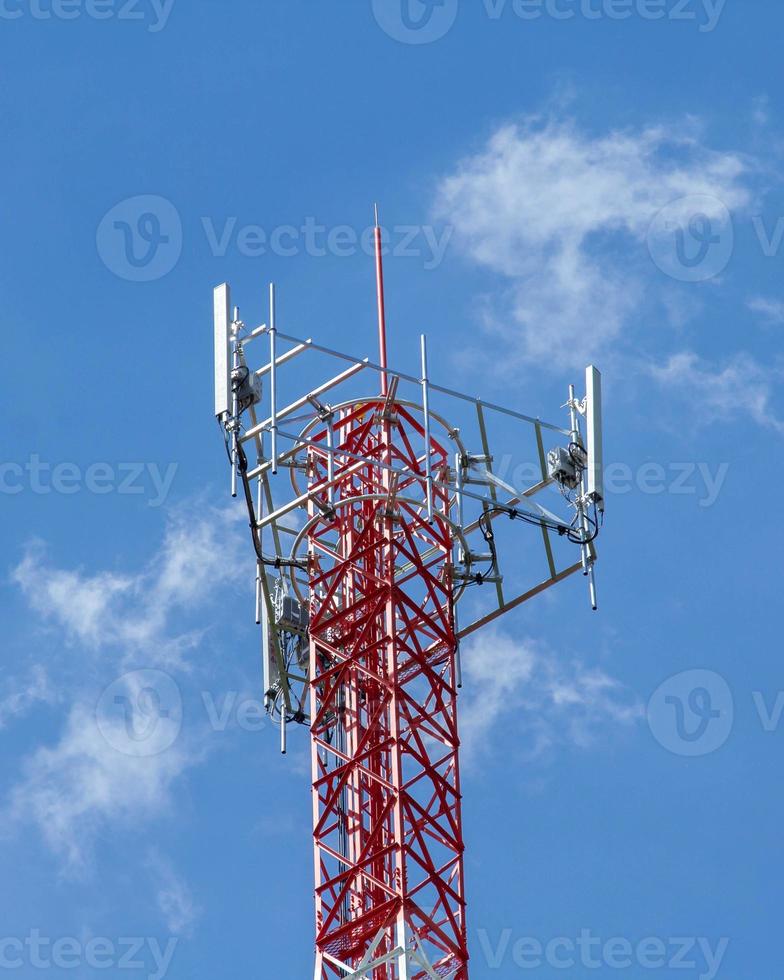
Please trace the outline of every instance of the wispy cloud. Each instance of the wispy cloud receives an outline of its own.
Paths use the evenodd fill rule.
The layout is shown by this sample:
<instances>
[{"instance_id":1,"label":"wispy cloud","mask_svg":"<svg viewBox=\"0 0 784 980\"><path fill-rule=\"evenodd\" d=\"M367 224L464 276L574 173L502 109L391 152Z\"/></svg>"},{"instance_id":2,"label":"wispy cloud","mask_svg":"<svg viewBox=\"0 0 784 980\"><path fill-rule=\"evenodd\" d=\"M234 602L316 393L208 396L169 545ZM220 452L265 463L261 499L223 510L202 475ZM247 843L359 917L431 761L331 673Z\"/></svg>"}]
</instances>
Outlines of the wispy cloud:
<instances>
[{"instance_id":1,"label":"wispy cloud","mask_svg":"<svg viewBox=\"0 0 784 980\"><path fill-rule=\"evenodd\" d=\"M200 508L196 517L191 507L171 515L161 544L143 569L127 572L59 568L52 564L41 541L32 544L12 575L33 611L67 640L69 664L82 664L58 690L72 704L60 736L53 744L37 748L22 763L20 777L1 816L6 832L35 826L48 846L70 872L88 867L96 839L108 831L131 830L166 813L175 781L205 756L194 740L181 732L182 702L178 684L161 669L187 673L205 628L204 603L222 586L237 579L243 566L241 513ZM0 718L23 708L34 697L44 697L52 680L39 673L32 688L0 703ZM163 889L174 917L178 892ZM172 689L171 704L159 701L168 684Z\"/></svg>"},{"instance_id":2,"label":"wispy cloud","mask_svg":"<svg viewBox=\"0 0 784 980\"><path fill-rule=\"evenodd\" d=\"M769 123L770 117L770 99L765 93L754 98L752 102L752 120L757 127L764 127Z\"/></svg>"},{"instance_id":3,"label":"wispy cloud","mask_svg":"<svg viewBox=\"0 0 784 980\"><path fill-rule=\"evenodd\" d=\"M455 225L456 239L474 261L500 275L507 286L505 303L488 306L485 317L488 328L512 344L512 358L583 364L618 338L624 328L631 325L645 297L646 285L656 272L643 246L654 218L662 208L685 197L701 196L701 211L714 222L727 222L729 211L746 207L752 198L748 185L750 166L739 153L713 151L704 144L695 122L590 135L568 119L530 119L498 130L480 152L462 161L440 184L435 209L439 218Z\"/></svg>"},{"instance_id":4,"label":"wispy cloud","mask_svg":"<svg viewBox=\"0 0 784 980\"><path fill-rule=\"evenodd\" d=\"M749 300L748 305L749 309L762 317L770 324L779 325L784 324L784 301L761 297L756 297Z\"/></svg>"},{"instance_id":5,"label":"wispy cloud","mask_svg":"<svg viewBox=\"0 0 784 980\"><path fill-rule=\"evenodd\" d=\"M155 850L148 855L147 866L152 878L156 896L157 905L169 933L175 936L187 936L191 934L194 925L201 911L196 904L187 882L176 873L171 863Z\"/></svg>"},{"instance_id":6,"label":"wispy cloud","mask_svg":"<svg viewBox=\"0 0 784 980\"><path fill-rule=\"evenodd\" d=\"M143 653L146 664L181 664L184 653L198 642L199 632L172 633L169 628L173 615L190 604L203 599L237 575L237 568L241 566L241 541L237 524L239 511L208 509L195 518L190 507L171 513L162 544L145 568L135 573L97 572L57 568L49 562L43 541L33 541L11 576L25 595L32 609L64 632L67 642L105 653L109 650L119 651L127 661Z\"/></svg>"},{"instance_id":7,"label":"wispy cloud","mask_svg":"<svg viewBox=\"0 0 784 980\"><path fill-rule=\"evenodd\" d=\"M690 406L689 418L702 424L719 421L725 422L740 418L749 418L762 427L784 434L784 422L777 415L773 404L775 376L774 370L760 364L746 353L737 354L719 367L713 366L691 351L684 351L673 355L663 364L649 366L650 373L659 384L687 398Z\"/></svg>"},{"instance_id":8,"label":"wispy cloud","mask_svg":"<svg viewBox=\"0 0 784 980\"><path fill-rule=\"evenodd\" d=\"M141 821L161 815L169 806L171 784L194 760L181 744L157 756L137 758L117 751L97 727L94 710L86 705L77 705L71 711L60 739L53 747L41 747L24 762L21 780L11 792L9 806L4 815L6 824L37 827L46 843L71 872L83 871L90 860L95 838L112 826L127 829L137 828Z\"/></svg>"},{"instance_id":9,"label":"wispy cloud","mask_svg":"<svg viewBox=\"0 0 784 980\"><path fill-rule=\"evenodd\" d=\"M460 708L462 741L469 762L480 757L485 749L492 746L499 730L504 729L504 743L517 736L521 753L531 758L541 758L559 747L588 748L612 728L631 726L642 717L642 707L635 694L600 668L587 666L578 660L565 660L544 645L529 639L515 639L508 633L495 628L464 644L463 655L465 686Z\"/></svg>"},{"instance_id":10,"label":"wispy cloud","mask_svg":"<svg viewBox=\"0 0 784 980\"><path fill-rule=\"evenodd\" d=\"M5 728L12 721L23 716L37 703L53 703L55 699L54 691L45 668L41 665L35 665L26 680L13 680L6 682L5 687L7 692L0 700L0 729Z\"/></svg>"}]
</instances>

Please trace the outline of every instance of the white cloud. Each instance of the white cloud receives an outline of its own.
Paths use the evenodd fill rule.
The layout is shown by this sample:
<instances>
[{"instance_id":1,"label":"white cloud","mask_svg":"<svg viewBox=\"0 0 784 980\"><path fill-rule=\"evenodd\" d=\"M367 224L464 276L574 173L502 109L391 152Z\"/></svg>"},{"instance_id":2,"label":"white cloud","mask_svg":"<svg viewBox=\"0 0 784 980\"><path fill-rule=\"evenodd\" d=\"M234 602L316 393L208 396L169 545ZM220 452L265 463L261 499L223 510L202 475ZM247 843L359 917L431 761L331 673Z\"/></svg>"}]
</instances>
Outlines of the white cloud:
<instances>
[{"instance_id":1,"label":"white cloud","mask_svg":"<svg viewBox=\"0 0 784 980\"><path fill-rule=\"evenodd\" d=\"M499 748L498 731L503 728L503 743L518 737L521 753L537 758L559 746L588 747L605 731L616 726L631 726L642 716L642 707L633 693L598 667L587 667L578 660L565 661L541 644L528 639L517 640L501 630L491 630L464 644L463 651L464 692L460 705L461 738L468 760L480 756L485 748Z\"/></svg>"},{"instance_id":2,"label":"white cloud","mask_svg":"<svg viewBox=\"0 0 784 980\"><path fill-rule=\"evenodd\" d=\"M40 541L35 541L27 549L22 561L13 572L13 579L23 590L32 608L48 619L56 620L65 630L67 637L94 645L103 640L112 620L110 613L118 598L132 594L134 584L133 579L106 573L88 576L76 571L53 569L45 565L44 547Z\"/></svg>"},{"instance_id":3,"label":"white cloud","mask_svg":"<svg viewBox=\"0 0 784 980\"><path fill-rule=\"evenodd\" d=\"M118 649L128 660L144 653L147 667L154 663L174 665L182 662L183 654L198 642L199 632L189 632L170 635L168 628L173 615L180 609L207 597L215 589L240 575L240 570L252 565L243 560L242 539L237 527L239 510L226 511L201 508L201 516L193 517L192 508L184 508L170 516L163 543L147 566L138 572L130 574L102 571L94 573L52 567L47 560L44 545L39 541L33 542L12 575L35 612L64 630L66 641L105 653L108 648Z\"/></svg>"},{"instance_id":4,"label":"white cloud","mask_svg":"<svg viewBox=\"0 0 784 980\"><path fill-rule=\"evenodd\" d=\"M720 368L712 366L689 350L672 355L662 366L652 365L649 370L658 383L676 391L688 398L691 418L703 422L720 421L724 422L745 416L762 426L784 435L784 422L777 417L772 403L774 380L773 372L744 353L735 355Z\"/></svg>"},{"instance_id":5,"label":"white cloud","mask_svg":"<svg viewBox=\"0 0 784 980\"><path fill-rule=\"evenodd\" d=\"M755 124L760 127L766 126L769 122L770 118L770 99L765 93L754 98L752 102L752 119Z\"/></svg>"},{"instance_id":6,"label":"white cloud","mask_svg":"<svg viewBox=\"0 0 784 980\"><path fill-rule=\"evenodd\" d=\"M23 716L37 703L53 703L55 696L45 668L41 665L35 665L26 681L15 681L7 683L6 688L12 688L0 701L0 730L8 726L9 722Z\"/></svg>"},{"instance_id":7,"label":"white cloud","mask_svg":"<svg viewBox=\"0 0 784 980\"><path fill-rule=\"evenodd\" d=\"M706 215L714 221L726 221L727 212L747 206L752 198L746 183L750 167L739 154L714 152L702 143L696 126L688 121L678 128L661 126L591 136L569 121L534 119L499 129L482 151L462 161L438 188L436 216L455 225L455 238L473 260L504 277L508 285L508 308L487 310L486 325L513 345L522 359L562 360L582 364L618 337L642 303L648 277L658 274L643 247L653 219L663 207L684 197L702 196L702 212L715 200L715 211Z\"/></svg>"},{"instance_id":8,"label":"white cloud","mask_svg":"<svg viewBox=\"0 0 784 980\"><path fill-rule=\"evenodd\" d=\"M761 297L756 297L749 300L748 305L749 309L763 317L768 323L778 325L784 324L784 301L777 300Z\"/></svg>"},{"instance_id":9,"label":"white cloud","mask_svg":"<svg viewBox=\"0 0 784 980\"><path fill-rule=\"evenodd\" d=\"M219 511L201 506L171 514L162 543L146 566L136 573L90 572L52 567L40 542L33 543L12 575L33 611L63 634L68 647L69 678L79 675L78 687L58 682L58 690L73 703L59 740L52 746L40 747L22 762L22 774L2 815L7 829L36 826L51 850L73 871L88 865L96 838L109 830L134 828L167 812L173 782L205 756L202 750L181 733L182 701L177 682L160 667L180 673L192 667L185 655L195 649L202 635L204 603L216 590L246 573L249 592L253 574L252 552L240 529L241 510ZM39 674L36 686L0 707L0 718L24 707L33 696L46 696L45 676ZM173 887L162 891L171 918L185 915L186 898Z\"/></svg>"},{"instance_id":10,"label":"white cloud","mask_svg":"<svg viewBox=\"0 0 784 980\"><path fill-rule=\"evenodd\" d=\"M156 895L156 902L167 929L174 936L187 936L191 934L193 926L201 911L196 904L188 884L177 874L170 863L157 852L153 851L148 858L147 865L152 877Z\"/></svg>"},{"instance_id":11,"label":"white cloud","mask_svg":"<svg viewBox=\"0 0 784 980\"><path fill-rule=\"evenodd\" d=\"M78 704L72 709L61 738L53 747L41 747L25 761L21 780L11 793L6 818L18 825L35 825L52 851L72 870L81 870L88 862L95 839L110 826L135 827L143 820L160 815L169 806L169 793L172 783L194 760L180 744L157 756L138 758L118 752L98 729L93 709Z\"/></svg>"}]
</instances>

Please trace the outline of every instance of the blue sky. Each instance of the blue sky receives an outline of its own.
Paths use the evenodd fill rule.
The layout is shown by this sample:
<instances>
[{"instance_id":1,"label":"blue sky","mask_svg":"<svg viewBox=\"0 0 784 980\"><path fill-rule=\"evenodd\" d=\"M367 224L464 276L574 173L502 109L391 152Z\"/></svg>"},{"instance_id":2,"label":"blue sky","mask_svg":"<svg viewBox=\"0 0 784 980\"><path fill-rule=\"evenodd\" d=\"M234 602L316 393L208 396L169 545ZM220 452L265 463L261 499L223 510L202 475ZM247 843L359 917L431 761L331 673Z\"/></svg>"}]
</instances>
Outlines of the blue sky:
<instances>
[{"instance_id":1,"label":"blue sky","mask_svg":"<svg viewBox=\"0 0 784 980\"><path fill-rule=\"evenodd\" d=\"M252 555L240 511L228 501L226 464L212 413L212 286L230 278L247 322L262 322L267 281L279 284L281 328L364 354L374 344L374 269L361 244L378 199L386 232L391 360L414 372L418 333L429 332L433 379L553 420L589 358L605 371L607 460L613 475L598 571L601 611L591 614L582 581L572 580L515 612L466 648L464 785L472 977L659 975L769 979L780 977L781 825L777 490L784 432L782 240L780 5L769 0L566 0L538 2L352 0L116 1L1 0L3 249L0 289L4 322L2 491L3 527L0 819L0 968L22 977L64 972L83 978L122 968L139 977L300 977L313 975L308 757L302 737L283 761L273 732L257 719L259 641L252 617ZM164 699L157 752L133 755L106 706L152 683Z\"/></svg>"}]
</instances>

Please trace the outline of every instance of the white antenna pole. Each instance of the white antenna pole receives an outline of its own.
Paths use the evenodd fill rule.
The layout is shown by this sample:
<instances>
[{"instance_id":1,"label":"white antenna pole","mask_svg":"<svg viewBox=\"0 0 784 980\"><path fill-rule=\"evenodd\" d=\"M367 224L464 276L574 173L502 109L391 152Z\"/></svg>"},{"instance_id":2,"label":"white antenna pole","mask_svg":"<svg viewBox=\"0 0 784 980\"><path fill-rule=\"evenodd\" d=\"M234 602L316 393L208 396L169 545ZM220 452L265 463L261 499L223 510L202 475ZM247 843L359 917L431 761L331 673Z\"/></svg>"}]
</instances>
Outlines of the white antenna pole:
<instances>
[{"instance_id":1,"label":"white antenna pole","mask_svg":"<svg viewBox=\"0 0 784 980\"><path fill-rule=\"evenodd\" d=\"M456 649L455 672L455 681L457 689L462 689L463 685L462 667L461 646L460 640L458 638ZM459 636L459 632L458 609L457 604L453 604L453 611L454 627L455 637Z\"/></svg>"},{"instance_id":2,"label":"white antenna pole","mask_svg":"<svg viewBox=\"0 0 784 980\"><path fill-rule=\"evenodd\" d=\"M239 405L237 384L232 381L232 458L231 495L236 499L238 491L238 476L237 471L238 453ZM239 323L239 309L235 308L232 329L232 380L240 367L240 348L238 339Z\"/></svg>"},{"instance_id":3,"label":"white antenna pole","mask_svg":"<svg viewBox=\"0 0 784 980\"><path fill-rule=\"evenodd\" d=\"M276 292L274 283L270 283L269 333L270 339L270 355L271 359L270 370L271 422L270 428L271 440L271 451L272 473L277 475L278 465L278 436L277 413L277 358L276 354L277 344L276 311Z\"/></svg>"},{"instance_id":4,"label":"white antenna pole","mask_svg":"<svg viewBox=\"0 0 784 980\"><path fill-rule=\"evenodd\" d=\"M429 387L427 349L427 337L422 333L421 342L422 392L423 400L426 478L427 509L428 519L432 525L434 518L432 462L431 455L431 432L429 398Z\"/></svg>"},{"instance_id":5,"label":"white antenna pole","mask_svg":"<svg viewBox=\"0 0 784 980\"><path fill-rule=\"evenodd\" d=\"M334 447L334 432L333 415L330 413L327 423L327 438L328 458L327 462L329 487L328 492L328 500L330 504L334 504L334 480L335 470Z\"/></svg>"},{"instance_id":6,"label":"white antenna pole","mask_svg":"<svg viewBox=\"0 0 784 980\"><path fill-rule=\"evenodd\" d=\"M465 526L463 486L463 461L461 453L457 452L455 456L455 497L458 513L458 523L461 528ZM458 563L462 562L465 558L462 547L458 545L457 550Z\"/></svg>"},{"instance_id":7,"label":"white antenna pole","mask_svg":"<svg viewBox=\"0 0 784 980\"><path fill-rule=\"evenodd\" d=\"M577 503L583 542L581 546L581 558L584 576L588 577L591 606L594 611L598 609L593 560L590 553L589 542L591 535L590 526L587 513L588 499L586 495L586 486L585 471L581 475L579 489L579 496ZM578 411L574 385L569 386L569 403L572 433L571 438L573 442L581 446L583 445L580 429Z\"/></svg>"},{"instance_id":8,"label":"white antenna pole","mask_svg":"<svg viewBox=\"0 0 784 980\"><path fill-rule=\"evenodd\" d=\"M268 696L271 689L272 681L272 671L270 662L272 655L271 643L269 633L268 612L267 603L265 600L261 605L262 649L262 664L265 706L269 712L270 708Z\"/></svg>"},{"instance_id":9,"label":"white antenna pole","mask_svg":"<svg viewBox=\"0 0 784 980\"><path fill-rule=\"evenodd\" d=\"M575 386L573 384L569 386L569 400L571 437L571 441L576 444L581 445L582 443L577 410L575 390ZM585 544L581 545L581 558L584 576L588 574L588 556ZM578 501L578 508L583 535L585 537L585 529L584 512L582 500ZM583 488L581 484L580 491L580 495L582 499Z\"/></svg>"}]
</instances>

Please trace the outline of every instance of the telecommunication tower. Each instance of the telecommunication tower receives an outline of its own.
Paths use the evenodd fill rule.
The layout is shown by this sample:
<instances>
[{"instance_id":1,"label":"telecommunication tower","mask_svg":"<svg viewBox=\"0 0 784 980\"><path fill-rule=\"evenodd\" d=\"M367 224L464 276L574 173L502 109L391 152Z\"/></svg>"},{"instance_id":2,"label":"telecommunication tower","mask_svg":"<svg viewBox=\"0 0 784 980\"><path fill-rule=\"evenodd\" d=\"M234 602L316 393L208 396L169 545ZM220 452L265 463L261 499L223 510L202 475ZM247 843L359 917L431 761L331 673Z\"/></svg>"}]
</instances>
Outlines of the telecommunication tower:
<instances>
[{"instance_id":1,"label":"telecommunication tower","mask_svg":"<svg viewBox=\"0 0 784 980\"><path fill-rule=\"evenodd\" d=\"M278 725L284 754L291 724L310 731L316 914L316 980L347 978L374 980L467 980L468 960L457 704L462 680L460 640L580 570L587 578L595 609L595 542L604 513L600 373L589 366L584 398L569 389L567 426L559 426L445 387L431 380L426 337L421 336L418 373L410 375L388 365L381 227L376 216L375 235L379 353L376 361L347 354L279 329L274 285L270 287L268 321L249 328L232 307L228 284L214 290L215 408L231 464L232 495L245 498L256 559L256 621L261 625L265 706ZM533 459L537 472L527 487L514 480ZM254 368L249 357L265 341L268 361ZM546 493L564 517L539 502ZM507 574L502 560L511 553L515 560ZM546 453L545 436L558 444Z\"/></svg>"}]
</instances>

